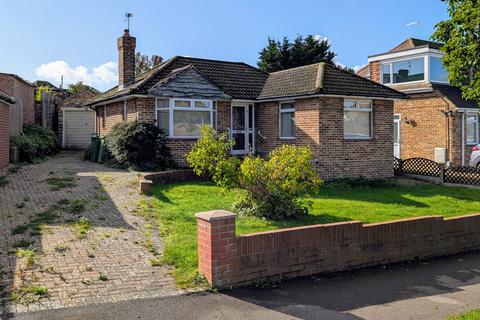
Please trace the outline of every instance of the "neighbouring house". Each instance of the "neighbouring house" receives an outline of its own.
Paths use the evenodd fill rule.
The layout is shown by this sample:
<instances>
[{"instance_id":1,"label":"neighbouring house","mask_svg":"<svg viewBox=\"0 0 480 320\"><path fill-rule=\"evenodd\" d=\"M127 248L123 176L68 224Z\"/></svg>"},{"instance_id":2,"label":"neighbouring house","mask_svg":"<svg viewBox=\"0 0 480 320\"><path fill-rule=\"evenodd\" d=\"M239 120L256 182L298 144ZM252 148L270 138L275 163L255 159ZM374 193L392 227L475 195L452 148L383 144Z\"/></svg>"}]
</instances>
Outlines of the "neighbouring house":
<instances>
[{"instance_id":1,"label":"neighbouring house","mask_svg":"<svg viewBox=\"0 0 480 320\"><path fill-rule=\"evenodd\" d=\"M8 166L9 162L10 134L10 109L11 105L15 102L13 98L0 90L0 170L1 170Z\"/></svg>"},{"instance_id":2,"label":"neighbouring house","mask_svg":"<svg viewBox=\"0 0 480 320\"><path fill-rule=\"evenodd\" d=\"M126 31L117 41L119 57L119 85L87 102L97 111L97 132L103 136L119 121L134 120L156 124L167 133L169 146L175 160L181 165L186 166L186 156L199 136L201 125L209 124L221 131L228 131L235 142L231 152L240 156L252 152L264 156L280 144L290 144L310 146L314 154L317 168L321 176L326 179L363 176L370 178L393 176L392 154L393 150L393 101L405 97L402 93L388 87L339 69L332 64L320 63L268 74L244 63L175 56L143 74L135 76L135 53L136 39Z\"/></svg>"},{"instance_id":3,"label":"neighbouring house","mask_svg":"<svg viewBox=\"0 0 480 320\"><path fill-rule=\"evenodd\" d=\"M35 124L35 109L34 94L35 86L31 83L15 74L4 73L0 73L0 91L2 91L8 95L14 98L16 107L21 111L21 124Z\"/></svg>"},{"instance_id":4,"label":"neighbouring house","mask_svg":"<svg viewBox=\"0 0 480 320\"><path fill-rule=\"evenodd\" d=\"M59 144L64 148L74 149L87 147L90 143L92 134L96 134L96 115L95 111L88 107L87 107L85 103L99 94L99 91L89 86L85 86L81 91L65 99L58 111L58 124Z\"/></svg>"},{"instance_id":5,"label":"neighbouring house","mask_svg":"<svg viewBox=\"0 0 480 320\"><path fill-rule=\"evenodd\" d=\"M404 159L414 157L421 157L452 165L467 165L471 151L473 145L480 143L479 115L480 107L474 102L463 99L460 89L449 84L448 79L448 74L442 63L443 54L440 50L441 44L418 39L409 38L387 52L373 55L368 58L369 64L358 70L357 74L400 91L406 94L407 99L394 101L394 156Z\"/></svg>"}]
</instances>

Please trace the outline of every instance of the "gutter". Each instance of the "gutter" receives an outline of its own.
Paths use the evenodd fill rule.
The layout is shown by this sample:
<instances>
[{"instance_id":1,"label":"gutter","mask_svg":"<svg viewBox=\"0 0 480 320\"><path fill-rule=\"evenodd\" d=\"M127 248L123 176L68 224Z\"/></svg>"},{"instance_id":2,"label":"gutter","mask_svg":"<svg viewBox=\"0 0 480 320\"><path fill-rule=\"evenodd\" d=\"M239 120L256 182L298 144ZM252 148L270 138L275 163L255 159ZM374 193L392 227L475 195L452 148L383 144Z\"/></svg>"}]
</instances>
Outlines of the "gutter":
<instances>
[{"instance_id":1,"label":"gutter","mask_svg":"<svg viewBox=\"0 0 480 320\"><path fill-rule=\"evenodd\" d=\"M283 97L271 98L266 98L254 100L255 102L259 103L264 102L281 101L295 99L313 98L318 97L330 97L345 98L359 99L382 100L390 101L391 100L396 101L400 101L404 99L405 98L390 98L378 97L364 96L344 95L322 94L314 94L312 95L296 95Z\"/></svg>"}]
</instances>

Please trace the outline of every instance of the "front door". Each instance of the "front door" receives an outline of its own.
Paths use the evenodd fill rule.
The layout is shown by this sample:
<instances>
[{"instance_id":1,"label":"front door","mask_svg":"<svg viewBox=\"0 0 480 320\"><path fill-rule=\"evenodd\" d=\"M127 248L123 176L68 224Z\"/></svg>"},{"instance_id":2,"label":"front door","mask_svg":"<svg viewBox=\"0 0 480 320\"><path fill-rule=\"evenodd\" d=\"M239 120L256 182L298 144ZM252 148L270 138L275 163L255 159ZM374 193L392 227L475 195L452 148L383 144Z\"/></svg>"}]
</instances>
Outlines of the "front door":
<instances>
[{"instance_id":1,"label":"front door","mask_svg":"<svg viewBox=\"0 0 480 320\"><path fill-rule=\"evenodd\" d=\"M231 128L230 133L231 137L235 142L232 148L232 154L245 154L254 152L254 109L253 104L232 104L231 111Z\"/></svg>"},{"instance_id":2,"label":"front door","mask_svg":"<svg viewBox=\"0 0 480 320\"><path fill-rule=\"evenodd\" d=\"M394 157L399 158L401 158L401 143L400 145L401 137L401 123L400 119L401 119L400 115L396 114L394 116L394 136L393 140L394 146Z\"/></svg>"}]
</instances>

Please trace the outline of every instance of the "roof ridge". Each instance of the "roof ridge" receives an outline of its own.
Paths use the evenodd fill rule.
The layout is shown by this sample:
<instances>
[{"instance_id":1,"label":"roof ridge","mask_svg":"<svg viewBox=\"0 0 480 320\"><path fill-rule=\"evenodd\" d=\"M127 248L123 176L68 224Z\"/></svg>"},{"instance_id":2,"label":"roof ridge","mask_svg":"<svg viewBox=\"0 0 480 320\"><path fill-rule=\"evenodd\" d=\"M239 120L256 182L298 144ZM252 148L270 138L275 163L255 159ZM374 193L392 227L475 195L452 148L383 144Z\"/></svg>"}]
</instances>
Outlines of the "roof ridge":
<instances>
[{"instance_id":1,"label":"roof ridge","mask_svg":"<svg viewBox=\"0 0 480 320\"><path fill-rule=\"evenodd\" d=\"M315 85L315 91L319 91L319 90L323 89L324 85L325 71L325 63L323 62L321 63L319 63L317 70L317 75Z\"/></svg>"},{"instance_id":2,"label":"roof ridge","mask_svg":"<svg viewBox=\"0 0 480 320\"><path fill-rule=\"evenodd\" d=\"M277 71L269 73L269 75L276 74L293 70L298 70L298 69L310 67L316 65L323 63L326 63L323 61L319 62L306 65L299 66L290 68Z\"/></svg>"}]
</instances>

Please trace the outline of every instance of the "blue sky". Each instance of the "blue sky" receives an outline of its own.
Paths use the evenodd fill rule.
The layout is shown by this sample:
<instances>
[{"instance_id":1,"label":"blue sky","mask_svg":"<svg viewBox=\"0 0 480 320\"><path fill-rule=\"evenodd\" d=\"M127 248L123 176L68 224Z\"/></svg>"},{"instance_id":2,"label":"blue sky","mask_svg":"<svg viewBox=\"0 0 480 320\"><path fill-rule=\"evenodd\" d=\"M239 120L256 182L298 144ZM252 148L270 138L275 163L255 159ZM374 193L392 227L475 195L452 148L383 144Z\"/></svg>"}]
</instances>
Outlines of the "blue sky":
<instances>
[{"instance_id":1,"label":"blue sky","mask_svg":"<svg viewBox=\"0 0 480 320\"><path fill-rule=\"evenodd\" d=\"M353 67L365 64L368 55L386 51L408 37L428 38L434 30L434 25L447 17L447 6L439 0L298 0L294 1L278 0L211 0L207 1L181 0L165 1L129 0L107 1L103 0L61 1L46 0L40 1L17 0L13 1L1 0L0 38L2 43L0 53L0 72L15 73L31 81L43 79L59 84L59 74L65 74L66 82L82 80L102 90L115 85L117 56L116 39L125 27L124 12L133 12L131 34L137 38L137 51L148 54L158 54L165 58L181 55L245 62L256 66L259 50L265 45L268 37L280 38L311 34L328 38L341 64ZM406 23L421 21L419 26L407 27Z\"/></svg>"}]
</instances>

